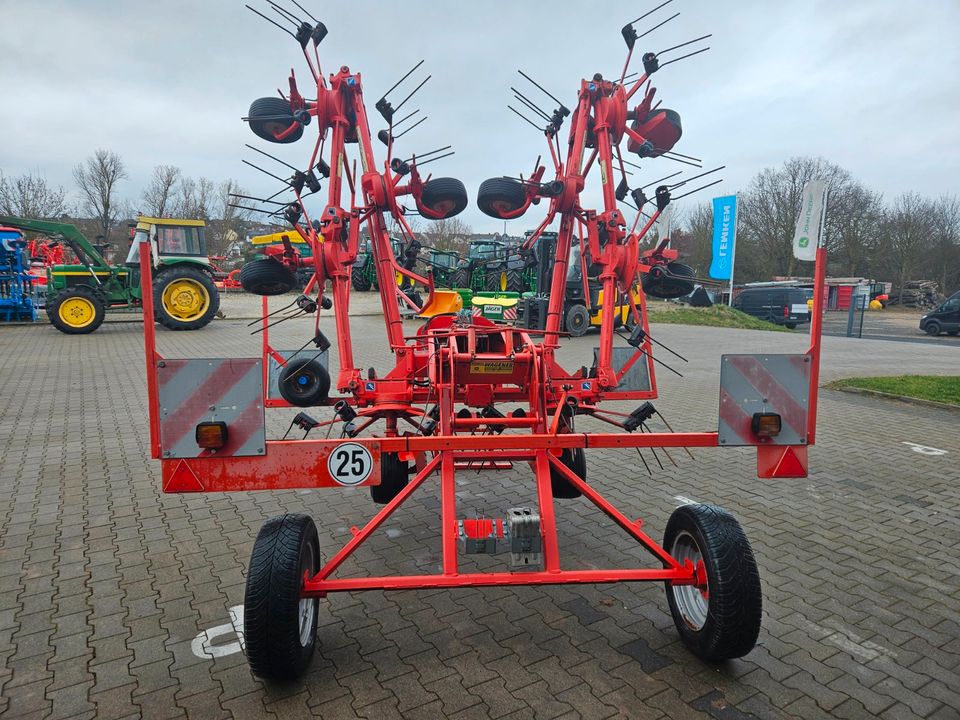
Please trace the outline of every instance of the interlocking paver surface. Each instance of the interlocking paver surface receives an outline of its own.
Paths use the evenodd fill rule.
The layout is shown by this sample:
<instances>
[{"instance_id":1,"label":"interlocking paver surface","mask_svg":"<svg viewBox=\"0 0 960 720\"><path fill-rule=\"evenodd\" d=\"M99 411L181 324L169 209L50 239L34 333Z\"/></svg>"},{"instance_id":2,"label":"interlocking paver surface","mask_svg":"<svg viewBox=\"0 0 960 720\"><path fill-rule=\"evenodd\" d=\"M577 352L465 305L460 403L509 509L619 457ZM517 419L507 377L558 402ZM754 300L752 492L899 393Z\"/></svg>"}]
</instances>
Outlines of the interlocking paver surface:
<instances>
[{"instance_id":1,"label":"interlocking paver surface","mask_svg":"<svg viewBox=\"0 0 960 720\"><path fill-rule=\"evenodd\" d=\"M588 451L589 478L604 494L660 536L672 508L685 499L722 503L742 520L760 564L764 591L764 626L757 649L743 660L705 665L687 652L677 638L660 584L575 586L334 595L321 604L319 654L302 683L268 686L249 674L239 644L245 569L260 523L286 510L314 515L325 551L334 552L374 508L364 489L192 495L161 495L156 462L149 460L140 326L109 322L92 336L68 337L47 326L0 328L0 712L5 718L248 717L494 718L575 717L685 718L960 717L960 501L960 414L827 391L821 393L818 445L811 450L811 476L805 480L757 481L751 450L708 449L662 457L663 471L648 452L651 478L633 451ZM804 336L655 325L653 335L691 359L681 378L661 370L659 407L677 430L715 430L720 352L800 352ZM428 483L342 569L343 573L423 572L439 568L439 505L435 483ZM960 350L947 346L825 338L824 380L852 374L960 371ZM647 556L584 500L557 503L564 563L586 567L649 563ZM159 332L160 351L168 357L253 356L259 344L242 322L227 319L195 333ZM536 500L528 473L516 470L460 474L460 513L495 512ZM353 317L355 350L365 365L388 366L381 321L375 317ZM573 368L590 361L593 338L568 339L560 355ZM276 347L299 347L309 331L305 320L280 325L274 337ZM465 569L503 568L504 558L462 557ZM268 434L281 435L294 411L270 411ZM947 452L924 455L906 442Z\"/></svg>"}]
</instances>

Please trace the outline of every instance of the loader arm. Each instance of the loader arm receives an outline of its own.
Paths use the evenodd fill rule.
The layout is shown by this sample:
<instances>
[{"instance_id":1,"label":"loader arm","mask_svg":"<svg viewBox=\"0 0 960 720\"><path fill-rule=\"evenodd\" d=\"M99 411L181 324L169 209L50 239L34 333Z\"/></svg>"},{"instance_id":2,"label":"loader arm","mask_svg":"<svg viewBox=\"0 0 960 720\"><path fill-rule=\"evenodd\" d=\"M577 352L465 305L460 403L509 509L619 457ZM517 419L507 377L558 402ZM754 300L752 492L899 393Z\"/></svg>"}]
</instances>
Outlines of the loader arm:
<instances>
[{"instance_id":1,"label":"loader arm","mask_svg":"<svg viewBox=\"0 0 960 720\"><path fill-rule=\"evenodd\" d=\"M109 268L109 264L102 255L73 224L0 215L0 225L4 225L28 232L40 233L48 236L61 238L77 256L78 260L88 267Z\"/></svg>"}]
</instances>

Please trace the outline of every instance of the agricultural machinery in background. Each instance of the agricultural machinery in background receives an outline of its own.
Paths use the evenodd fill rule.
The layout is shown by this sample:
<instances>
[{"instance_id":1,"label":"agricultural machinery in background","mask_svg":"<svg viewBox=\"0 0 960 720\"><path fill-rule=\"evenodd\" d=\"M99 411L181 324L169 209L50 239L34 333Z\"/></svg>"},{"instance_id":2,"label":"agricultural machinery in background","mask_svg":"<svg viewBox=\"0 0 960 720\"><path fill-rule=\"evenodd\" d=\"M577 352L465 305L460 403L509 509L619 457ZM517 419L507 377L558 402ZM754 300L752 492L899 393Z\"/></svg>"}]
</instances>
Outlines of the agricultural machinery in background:
<instances>
[{"instance_id":1,"label":"agricultural machinery in background","mask_svg":"<svg viewBox=\"0 0 960 720\"><path fill-rule=\"evenodd\" d=\"M139 309L142 303L139 250L143 240L150 250L147 260L152 275L151 286L155 292L156 320L171 330L189 330L201 328L210 322L219 308L219 295L206 253L203 221L140 217L136 226L128 257L124 265L110 265L99 248L87 240L74 225L50 221L0 216L0 223L23 232L38 233L71 250L76 261L46 266L46 312L52 325L66 334L84 334L94 332L103 322L106 312L127 309Z\"/></svg>"},{"instance_id":2,"label":"agricultural machinery in background","mask_svg":"<svg viewBox=\"0 0 960 720\"><path fill-rule=\"evenodd\" d=\"M12 227L3 227L0 222L0 322L32 321L36 319L36 278L30 274L30 266L28 244L23 238L23 234L17 229Z\"/></svg>"},{"instance_id":3,"label":"agricultural machinery in background","mask_svg":"<svg viewBox=\"0 0 960 720\"><path fill-rule=\"evenodd\" d=\"M425 218L453 217L467 205L466 190L457 179L422 177L422 167L445 154L396 152L402 110L416 89L395 105L390 95L420 67L419 63L373 104L387 126L376 134L387 154L378 162L360 74L345 66L324 76L318 48L328 31L323 23L270 1L277 18L251 9L296 39L310 72L306 90L291 72L282 95L255 100L247 117L251 130L267 142L290 143L311 132L306 165L284 180L282 214L313 250L308 258L291 241L266 248L266 257L246 264L241 274L245 289L264 295L259 358L169 359L157 353L146 237L142 237L145 351L152 457L159 458L164 492L214 492L363 486L382 508L367 522L352 528L343 547L324 560L312 517L285 513L262 525L248 567L244 605L245 650L253 672L268 679L294 678L305 672L317 646L318 602L332 592L579 583L663 581L676 629L690 650L709 661L740 657L753 649L760 629L762 599L758 569L744 532L731 514L713 505L689 504L674 510L659 544L642 523L616 508L588 478L589 454L600 449L648 452L671 448L755 446L760 477L806 477L808 445L814 444L821 316L816 308L809 352L795 355L725 355L720 358L720 399L716 430L675 432L652 402L658 397L653 355L665 346L649 332L646 295L672 296L690 283L674 251L662 244L643 251L640 244L681 187L702 175L657 186L652 198L628 185L621 144L645 165L657 158L682 158L672 149L680 137L679 115L653 104L652 74L708 48L671 55L710 36L643 54L639 78L628 72L642 21L666 3L623 27L628 60L613 80L597 74L580 82L571 109L526 75L557 107L549 112L516 90L548 145L552 180L538 161L527 179L495 178L482 183L477 198L481 210L499 219L519 218L537 201L546 206L545 217L522 245L529 251L558 222L546 303L539 329L507 327L459 310L461 298L403 264L391 246L387 218L392 218L406 244L416 240L398 200L408 197ZM370 577L338 573L345 561L435 474L439 475L441 572ZM651 554L646 567L573 568L561 561L555 503L580 498L597 507ZM369 232L392 366L378 368L355 358L348 315L352 270L360 249L360 225ZM586 262L604 296L595 348L576 342L570 351L587 351L573 371L558 362L570 267ZM533 470L527 505L506 509L506 518L464 517L457 512L462 483L484 483L487 471L513 464ZM271 325L305 314L313 321L300 349L274 349L268 335ZM269 310L269 296L290 290L297 268L313 269L311 280L283 317ZM395 280L398 275L426 289L419 326L404 325L396 300L417 306ZM463 555L508 552L510 568L491 572L462 567ZM286 436L266 438L265 408L294 410ZM628 305L632 330L615 346L618 306ZM602 208L585 207L581 200L588 180L599 181ZM816 303L823 297L825 250L817 249ZM630 224L619 206L629 195L637 216ZM633 478L606 479L606 483L628 488ZM622 402L640 403L631 412L620 412ZM305 434L288 440L295 426Z\"/></svg>"}]
</instances>

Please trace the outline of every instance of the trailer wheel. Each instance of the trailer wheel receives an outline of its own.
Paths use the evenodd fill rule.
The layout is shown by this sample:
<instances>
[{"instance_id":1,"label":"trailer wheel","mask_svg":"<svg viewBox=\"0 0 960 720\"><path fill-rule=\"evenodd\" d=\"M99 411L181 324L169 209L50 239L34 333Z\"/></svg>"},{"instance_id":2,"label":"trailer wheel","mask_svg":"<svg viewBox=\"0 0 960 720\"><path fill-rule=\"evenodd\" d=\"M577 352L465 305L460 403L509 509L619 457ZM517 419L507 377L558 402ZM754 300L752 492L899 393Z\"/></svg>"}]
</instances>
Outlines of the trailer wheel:
<instances>
[{"instance_id":1,"label":"trailer wheel","mask_svg":"<svg viewBox=\"0 0 960 720\"><path fill-rule=\"evenodd\" d=\"M99 296L89 287L85 285L78 285L61 292L54 298L46 309L49 321L57 329L66 334L86 334L94 332L103 322L105 315L105 305Z\"/></svg>"},{"instance_id":2,"label":"trailer wheel","mask_svg":"<svg viewBox=\"0 0 960 720\"><path fill-rule=\"evenodd\" d=\"M463 211L468 203L468 196L464 185L459 179L442 177L430 180L423 185L420 201L420 205L432 211L441 213L441 219L453 217Z\"/></svg>"},{"instance_id":3,"label":"trailer wheel","mask_svg":"<svg viewBox=\"0 0 960 720\"><path fill-rule=\"evenodd\" d=\"M288 361L281 371L278 380L278 388L282 397L292 405L300 407L309 407L324 403L328 398L331 381L328 371L317 358L312 358L306 362L295 360Z\"/></svg>"},{"instance_id":4,"label":"trailer wheel","mask_svg":"<svg viewBox=\"0 0 960 720\"><path fill-rule=\"evenodd\" d=\"M653 267L642 279L642 286L645 293L654 297L666 299L673 299L685 296L694 291L694 284L692 280L695 276L694 270L685 264L677 262L672 262L664 266L658 265Z\"/></svg>"},{"instance_id":5,"label":"trailer wheel","mask_svg":"<svg viewBox=\"0 0 960 720\"><path fill-rule=\"evenodd\" d=\"M585 306L580 304L573 304L567 311L565 317L565 329L571 336L578 337L583 336L590 326L590 317L589 312Z\"/></svg>"},{"instance_id":6,"label":"trailer wheel","mask_svg":"<svg viewBox=\"0 0 960 720\"><path fill-rule=\"evenodd\" d=\"M318 571L320 558L318 536L314 522L309 516L301 514L286 514L269 519L261 528L254 545L248 569L244 602L244 628L245 650L251 671L259 677L275 680L292 680L301 675L312 661L317 641L318 598L300 598L301 587L305 575L313 576Z\"/></svg>"},{"instance_id":7,"label":"trailer wheel","mask_svg":"<svg viewBox=\"0 0 960 720\"><path fill-rule=\"evenodd\" d=\"M927 334L933 336L939 336L942 330L940 323L934 320L930 320L926 325L924 329Z\"/></svg>"},{"instance_id":8,"label":"trailer wheel","mask_svg":"<svg viewBox=\"0 0 960 720\"><path fill-rule=\"evenodd\" d=\"M171 330L193 330L202 328L212 321L219 309L220 303L219 293L211 277L204 271L189 266L177 266L158 273L153 284L155 316L158 323Z\"/></svg>"},{"instance_id":9,"label":"trailer wheel","mask_svg":"<svg viewBox=\"0 0 960 720\"><path fill-rule=\"evenodd\" d=\"M727 511L714 505L692 504L678 507L668 521L663 546L680 563L688 561L705 572L706 582L704 586L666 584L667 598L674 621L681 638L693 653L704 660L715 661L742 657L753 649L759 634L762 611L762 597L759 573L751 547L738 521Z\"/></svg>"},{"instance_id":10,"label":"trailer wheel","mask_svg":"<svg viewBox=\"0 0 960 720\"><path fill-rule=\"evenodd\" d=\"M251 130L259 137L270 142L285 144L293 143L301 138L303 134L303 126L296 123L289 103L284 99L277 97L266 97L255 100L251 105L248 112L248 120ZM276 136L296 124L296 128L289 136L278 140Z\"/></svg>"},{"instance_id":11,"label":"trailer wheel","mask_svg":"<svg viewBox=\"0 0 960 720\"><path fill-rule=\"evenodd\" d=\"M279 262L271 258L265 258L246 262L242 267L240 273L240 281L245 291L258 295L269 296L279 295L289 292L296 286L297 280L296 275Z\"/></svg>"},{"instance_id":12,"label":"trailer wheel","mask_svg":"<svg viewBox=\"0 0 960 720\"><path fill-rule=\"evenodd\" d=\"M369 291L371 287L371 280L366 276L362 267L354 266L351 271L351 281L354 289L361 292Z\"/></svg>"},{"instance_id":13,"label":"trailer wheel","mask_svg":"<svg viewBox=\"0 0 960 720\"><path fill-rule=\"evenodd\" d=\"M398 453L382 453L381 458L381 485L370 485L371 499L378 504L387 504L397 496L407 485L410 471L408 463L399 459Z\"/></svg>"},{"instance_id":14,"label":"trailer wheel","mask_svg":"<svg viewBox=\"0 0 960 720\"><path fill-rule=\"evenodd\" d=\"M553 497L557 499L575 499L582 495L581 491L551 466L551 487ZM560 457L561 462L583 480L587 480L587 471L584 448L565 448Z\"/></svg>"},{"instance_id":15,"label":"trailer wheel","mask_svg":"<svg viewBox=\"0 0 960 720\"><path fill-rule=\"evenodd\" d=\"M524 206L526 202L526 190L521 182L507 178L491 178L482 182L479 188L477 198L477 205L481 211L489 216L500 219L503 215L515 212Z\"/></svg>"}]
</instances>

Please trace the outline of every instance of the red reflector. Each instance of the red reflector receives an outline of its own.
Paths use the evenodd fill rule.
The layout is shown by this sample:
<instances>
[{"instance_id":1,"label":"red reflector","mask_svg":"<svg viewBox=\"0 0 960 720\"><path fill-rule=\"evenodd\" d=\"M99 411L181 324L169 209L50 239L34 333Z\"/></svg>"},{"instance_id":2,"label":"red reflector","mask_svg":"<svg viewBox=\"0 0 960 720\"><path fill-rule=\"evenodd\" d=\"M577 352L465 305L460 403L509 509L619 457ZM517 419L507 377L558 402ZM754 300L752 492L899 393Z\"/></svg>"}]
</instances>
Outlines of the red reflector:
<instances>
[{"instance_id":1,"label":"red reflector","mask_svg":"<svg viewBox=\"0 0 960 720\"><path fill-rule=\"evenodd\" d=\"M788 317L789 315L789 308L786 306L784 306L783 309L783 315L784 317Z\"/></svg>"},{"instance_id":2,"label":"red reflector","mask_svg":"<svg viewBox=\"0 0 960 720\"><path fill-rule=\"evenodd\" d=\"M221 449L226 445L227 439L227 426L225 422L209 422L201 423L196 426L195 438L197 443L200 448L209 449Z\"/></svg>"}]
</instances>

